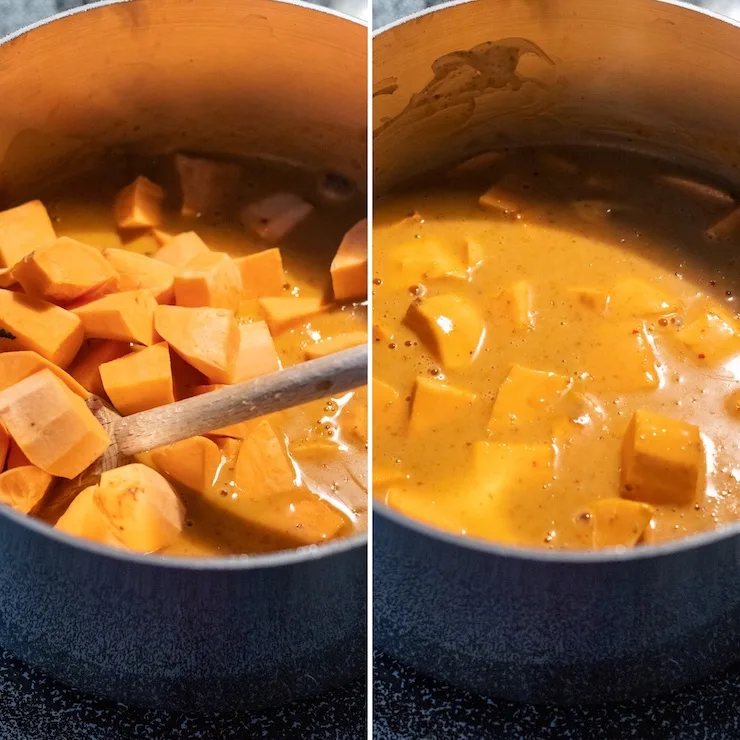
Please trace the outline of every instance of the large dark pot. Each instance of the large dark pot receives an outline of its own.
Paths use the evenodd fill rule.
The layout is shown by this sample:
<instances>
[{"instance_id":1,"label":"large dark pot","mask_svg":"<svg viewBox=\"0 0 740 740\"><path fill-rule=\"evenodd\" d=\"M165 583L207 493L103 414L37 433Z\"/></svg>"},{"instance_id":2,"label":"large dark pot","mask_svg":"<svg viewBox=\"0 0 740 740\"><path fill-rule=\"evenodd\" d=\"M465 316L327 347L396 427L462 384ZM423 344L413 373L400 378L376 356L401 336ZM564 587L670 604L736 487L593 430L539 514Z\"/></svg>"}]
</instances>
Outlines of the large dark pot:
<instances>
[{"instance_id":1,"label":"large dark pot","mask_svg":"<svg viewBox=\"0 0 740 740\"><path fill-rule=\"evenodd\" d=\"M0 43L0 204L22 192L31 196L35 183L119 150L158 153L178 148L238 154L266 153L345 173L364 187L366 130L366 28L360 24L320 9L269 0L135 0L91 7L40 25ZM81 689L128 702L188 710L204 708L248 708L303 698L364 675L366 660L366 535L294 552L224 559L180 559L124 554L58 534L42 523L0 509L0 644L31 665Z\"/></svg>"},{"instance_id":2,"label":"large dark pot","mask_svg":"<svg viewBox=\"0 0 740 740\"><path fill-rule=\"evenodd\" d=\"M734 82L740 78L740 31L728 21L681 5L642 0L592 2L588 0L482 0L446 6L382 30L374 38L375 137L374 158L376 192L383 191L413 174L499 146L541 142L592 143L643 149L691 161L738 182L740 105ZM567 553L516 549L448 535L376 504L374 526L374 645L419 670L481 694L530 702L595 702L666 690L696 680L740 658L740 542L738 525L683 541L626 552ZM432 87L434 61L452 52L460 74Z\"/></svg>"}]
</instances>

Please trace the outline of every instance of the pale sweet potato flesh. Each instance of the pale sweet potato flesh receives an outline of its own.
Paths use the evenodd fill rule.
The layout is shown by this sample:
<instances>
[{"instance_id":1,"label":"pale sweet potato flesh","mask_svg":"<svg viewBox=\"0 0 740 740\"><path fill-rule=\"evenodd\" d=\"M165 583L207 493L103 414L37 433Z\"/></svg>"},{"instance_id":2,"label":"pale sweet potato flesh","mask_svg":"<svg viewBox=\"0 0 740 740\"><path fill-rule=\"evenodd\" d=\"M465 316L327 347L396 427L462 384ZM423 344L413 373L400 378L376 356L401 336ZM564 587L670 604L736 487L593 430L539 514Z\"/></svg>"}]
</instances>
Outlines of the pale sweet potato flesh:
<instances>
[{"instance_id":1,"label":"pale sweet potato flesh","mask_svg":"<svg viewBox=\"0 0 740 740\"><path fill-rule=\"evenodd\" d=\"M73 376L47 360L37 353L32 351L0 352L0 391L4 390L27 377L47 368L67 385L72 391L84 399L89 398L89 393Z\"/></svg>"},{"instance_id":2,"label":"pale sweet potato flesh","mask_svg":"<svg viewBox=\"0 0 740 740\"><path fill-rule=\"evenodd\" d=\"M81 321L86 338L113 340L123 342L130 342L147 346L154 344L158 341L154 326L154 313L158 304L149 290L133 290L109 295L76 308L73 312Z\"/></svg>"},{"instance_id":3,"label":"pale sweet potato flesh","mask_svg":"<svg viewBox=\"0 0 740 740\"><path fill-rule=\"evenodd\" d=\"M143 176L138 176L135 181L121 190L116 197L114 204L114 213L117 227L122 230L150 228L159 226L163 218L162 207L165 196L165 189Z\"/></svg>"},{"instance_id":4,"label":"pale sweet potato flesh","mask_svg":"<svg viewBox=\"0 0 740 740\"><path fill-rule=\"evenodd\" d=\"M174 281L175 269L164 261L155 259L125 249L109 248L103 251L103 255L119 275L119 290L124 291L144 289L151 292L158 304L168 304L174 302Z\"/></svg>"},{"instance_id":5,"label":"pale sweet potato flesh","mask_svg":"<svg viewBox=\"0 0 740 740\"><path fill-rule=\"evenodd\" d=\"M40 201L35 200L5 211L0 212L0 267L12 267L35 249L42 247L56 240L56 233L46 208Z\"/></svg>"}]
</instances>

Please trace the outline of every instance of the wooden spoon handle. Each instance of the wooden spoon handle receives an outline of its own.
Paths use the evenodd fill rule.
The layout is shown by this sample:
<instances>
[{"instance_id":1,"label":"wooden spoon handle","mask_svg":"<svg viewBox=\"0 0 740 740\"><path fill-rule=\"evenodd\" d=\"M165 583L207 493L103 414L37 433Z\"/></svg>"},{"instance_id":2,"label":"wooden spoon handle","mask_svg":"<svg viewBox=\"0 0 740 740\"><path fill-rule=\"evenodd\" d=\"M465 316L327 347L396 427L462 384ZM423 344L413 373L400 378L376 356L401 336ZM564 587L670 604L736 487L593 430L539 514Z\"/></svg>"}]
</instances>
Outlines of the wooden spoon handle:
<instances>
[{"instance_id":1,"label":"wooden spoon handle","mask_svg":"<svg viewBox=\"0 0 740 740\"><path fill-rule=\"evenodd\" d=\"M368 348L365 344L317 359L305 362L266 376L126 417L117 422L113 431L119 453L128 456L195 436L209 433L217 429L347 391L368 384Z\"/></svg>"}]
</instances>

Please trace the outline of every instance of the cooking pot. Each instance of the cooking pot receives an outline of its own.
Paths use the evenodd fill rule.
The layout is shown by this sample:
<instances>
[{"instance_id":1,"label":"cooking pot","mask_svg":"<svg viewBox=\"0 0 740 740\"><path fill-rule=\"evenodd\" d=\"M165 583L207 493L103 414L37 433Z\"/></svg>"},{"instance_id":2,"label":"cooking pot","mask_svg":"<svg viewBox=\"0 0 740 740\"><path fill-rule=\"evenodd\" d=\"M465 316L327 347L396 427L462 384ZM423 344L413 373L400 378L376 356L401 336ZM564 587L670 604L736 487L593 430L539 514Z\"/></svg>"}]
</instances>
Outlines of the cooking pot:
<instances>
[{"instance_id":1,"label":"cooking pot","mask_svg":"<svg viewBox=\"0 0 740 740\"><path fill-rule=\"evenodd\" d=\"M738 190L740 99L734 85L740 77L740 30L730 21L686 5L645 0L481 0L444 6L380 30L374 37L374 160L376 193L383 193L408 177L493 148L540 143L597 144L649 151L711 171ZM374 524L374 639L376 647L425 673L485 695L529 702L599 702L664 691L701 678L740 658L740 528L736 525L671 543L626 551L568 552L513 548L451 535L409 519L376 502Z\"/></svg>"},{"instance_id":2,"label":"cooking pot","mask_svg":"<svg viewBox=\"0 0 740 740\"><path fill-rule=\"evenodd\" d=\"M0 208L33 196L35 186L118 153L156 154L181 149L239 155L262 153L341 173L365 189L367 28L351 19L303 4L261 0L135 0L87 7L30 28L0 42ZM0 508L0 644L31 665L78 688L122 701L181 710L251 708L301 699L364 675L366 660L366 535L288 552L216 559L184 559L123 553L57 533L43 523Z\"/></svg>"}]
</instances>

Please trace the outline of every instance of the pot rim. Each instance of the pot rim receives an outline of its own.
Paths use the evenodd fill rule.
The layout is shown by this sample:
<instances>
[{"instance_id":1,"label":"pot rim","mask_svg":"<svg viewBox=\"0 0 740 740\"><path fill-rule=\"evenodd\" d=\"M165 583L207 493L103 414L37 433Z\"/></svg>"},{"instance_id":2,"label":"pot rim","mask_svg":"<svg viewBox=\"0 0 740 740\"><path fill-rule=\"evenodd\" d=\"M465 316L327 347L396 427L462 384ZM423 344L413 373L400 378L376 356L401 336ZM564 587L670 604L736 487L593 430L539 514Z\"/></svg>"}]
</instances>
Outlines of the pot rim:
<instances>
[{"instance_id":1,"label":"pot rim","mask_svg":"<svg viewBox=\"0 0 740 740\"><path fill-rule=\"evenodd\" d=\"M164 556L123 551L57 531L46 523L4 507L0 507L0 518L31 531L34 535L49 538L64 546L132 565L140 565L192 571L218 571L251 570L295 565L341 555L367 546L368 532L360 533L324 544L307 546L270 553L207 557ZM77 7L40 20L0 38L0 48L43 26L76 15L100 10L107 7L140 0L102 0L94 3ZM360 19L323 6L314 5L300 0L263 0L267 3L291 5L311 11L320 12L367 28L367 23Z\"/></svg>"},{"instance_id":2,"label":"pot rim","mask_svg":"<svg viewBox=\"0 0 740 740\"><path fill-rule=\"evenodd\" d=\"M549 550L544 548L518 547L496 543L479 537L463 536L437 528L407 516L396 511L383 502L376 500L372 503L373 517L385 518L426 538L486 555L537 563L557 565L602 564L613 564L628 561L638 561L654 557L665 557L684 552L698 550L726 540L737 538L740 533L740 521L720 527L711 531L699 533L662 543L645 545L628 549L586 550ZM451 0L403 17L374 31L372 35L373 40L385 33L411 21L459 6L477 2L477 0ZM649 0L707 16L740 29L740 21L680 0Z\"/></svg>"}]
</instances>

